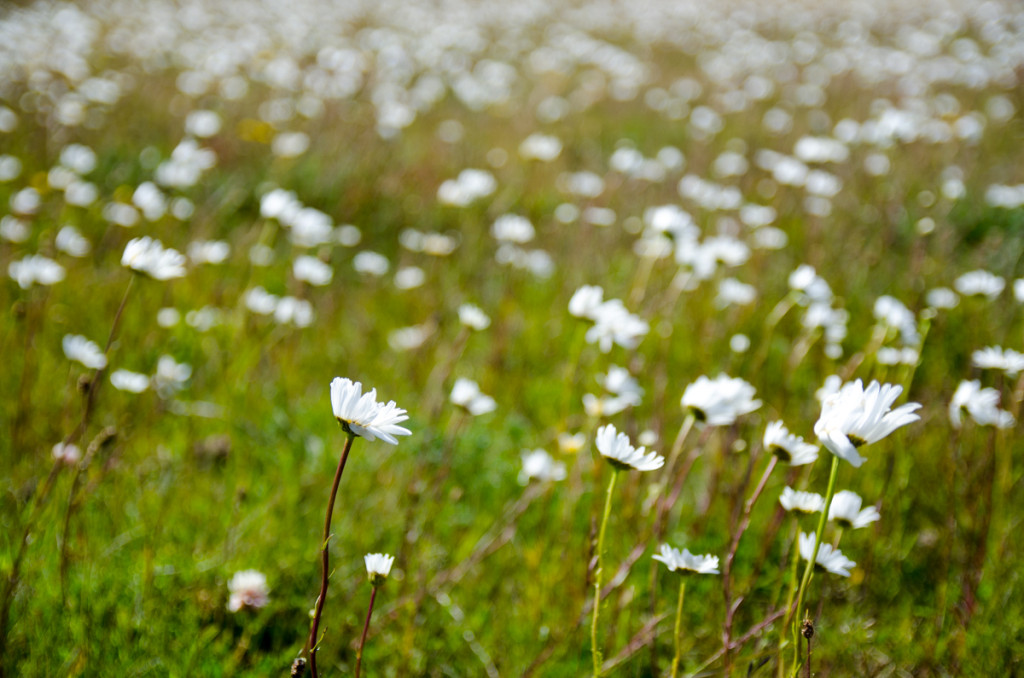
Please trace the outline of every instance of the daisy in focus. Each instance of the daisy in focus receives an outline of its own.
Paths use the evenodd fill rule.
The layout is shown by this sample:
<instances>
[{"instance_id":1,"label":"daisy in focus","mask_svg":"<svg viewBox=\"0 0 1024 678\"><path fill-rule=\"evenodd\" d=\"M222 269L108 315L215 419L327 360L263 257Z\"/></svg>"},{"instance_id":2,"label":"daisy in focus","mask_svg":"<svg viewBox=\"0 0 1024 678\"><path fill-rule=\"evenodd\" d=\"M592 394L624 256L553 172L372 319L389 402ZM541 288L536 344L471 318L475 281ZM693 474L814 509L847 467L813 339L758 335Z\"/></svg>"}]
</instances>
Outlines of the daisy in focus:
<instances>
[{"instance_id":1,"label":"daisy in focus","mask_svg":"<svg viewBox=\"0 0 1024 678\"><path fill-rule=\"evenodd\" d=\"M398 425L408 419L407 411L398 407L393 400L385 404L377 402L375 388L363 395L361 383L344 378L336 377L331 384L331 402L334 415L347 433L373 441L378 438L387 443L397 445L397 435L411 435L409 430Z\"/></svg>"},{"instance_id":2,"label":"daisy in focus","mask_svg":"<svg viewBox=\"0 0 1024 678\"><path fill-rule=\"evenodd\" d=\"M921 418L914 412L922 406L918 403L908 403L892 410L892 405L902 392L902 386L887 384L883 385L873 380L866 389L860 379L844 384L838 392L825 398L822 404L822 412L813 429L821 442L835 455L847 461L855 467L860 467L866 460L857 453L857 448L883 439L897 429Z\"/></svg>"},{"instance_id":3,"label":"daisy in focus","mask_svg":"<svg viewBox=\"0 0 1024 678\"><path fill-rule=\"evenodd\" d=\"M133 239L126 246L121 261L122 265L134 271L157 280L167 280L185 276L185 255L171 248L164 248L160 241L147 236Z\"/></svg>"},{"instance_id":4,"label":"daisy in focus","mask_svg":"<svg viewBox=\"0 0 1024 678\"><path fill-rule=\"evenodd\" d=\"M369 581L375 587L383 583L389 575L394 561L394 557L387 554L377 553L375 554L368 554L364 556L364 560Z\"/></svg>"}]
</instances>

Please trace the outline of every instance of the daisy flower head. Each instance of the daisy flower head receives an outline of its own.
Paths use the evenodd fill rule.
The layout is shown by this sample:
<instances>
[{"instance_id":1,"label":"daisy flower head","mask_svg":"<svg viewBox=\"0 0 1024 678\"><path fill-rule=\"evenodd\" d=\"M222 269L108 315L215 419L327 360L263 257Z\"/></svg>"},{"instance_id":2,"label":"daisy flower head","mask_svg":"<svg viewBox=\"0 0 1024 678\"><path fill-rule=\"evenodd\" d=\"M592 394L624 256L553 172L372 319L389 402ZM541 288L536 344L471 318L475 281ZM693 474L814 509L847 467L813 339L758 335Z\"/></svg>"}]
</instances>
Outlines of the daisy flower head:
<instances>
[{"instance_id":1,"label":"daisy flower head","mask_svg":"<svg viewBox=\"0 0 1024 678\"><path fill-rule=\"evenodd\" d=\"M543 449L524 450L521 456L523 465L518 478L521 485L526 485L529 481L534 479L543 482L564 480L566 476L566 468L564 463L557 461Z\"/></svg>"},{"instance_id":2,"label":"daisy flower head","mask_svg":"<svg viewBox=\"0 0 1024 678\"><path fill-rule=\"evenodd\" d=\"M372 586L376 587L383 583L389 575L394 561L394 557L386 554L377 553L364 555L364 560L366 567L369 580Z\"/></svg>"},{"instance_id":3,"label":"daisy flower head","mask_svg":"<svg viewBox=\"0 0 1024 678\"><path fill-rule=\"evenodd\" d=\"M1012 414L998 408L1000 397L999 392L993 388L982 388L979 380L968 381L964 380L959 385L949 405L949 417L954 428L959 429L962 425L962 415L964 411L979 425L983 426L990 425L1002 429L1009 428L1014 425L1015 420Z\"/></svg>"},{"instance_id":4,"label":"daisy flower head","mask_svg":"<svg viewBox=\"0 0 1024 678\"><path fill-rule=\"evenodd\" d=\"M853 491L844 490L836 493L830 506L828 518L837 522L841 527L855 529L859 529L879 520L880 515L877 509L872 506L862 509L862 498Z\"/></svg>"},{"instance_id":5,"label":"daisy flower head","mask_svg":"<svg viewBox=\"0 0 1024 678\"><path fill-rule=\"evenodd\" d=\"M459 307L458 312L459 320L461 324L471 329L480 331L489 327L491 320L482 309L477 306L470 303L464 303Z\"/></svg>"},{"instance_id":6,"label":"daisy flower head","mask_svg":"<svg viewBox=\"0 0 1024 678\"><path fill-rule=\"evenodd\" d=\"M597 310L603 303L603 288L599 286L589 285L584 285L576 290L569 302L569 313L575 317L593 320L595 319Z\"/></svg>"},{"instance_id":7,"label":"daisy flower head","mask_svg":"<svg viewBox=\"0 0 1024 678\"><path fill-rule=\"evenodd\" d=\"M770 423L767 427L763 439L764 447L777 457L781 461L794 466L804 465L812 463L818 458L818 447L812 444L804 442L803 438L789 432L781 420Z\"/></svg>"},{"instance_id":8,"label":"daisy flower head","mask_svg":"<svg viewBox=\"0 0 1024 678\"><path fill-rule=\"evenodd\" d=\"M361 383L344 378L336 377L331 384L331 399L334 415L346 432L373 441L378 438L387 443L397 445L396 435L410 435L411 431L398 425L408 419L407 411L398 407L393 400L385 404L377 402L375 388L363 395Z\"/></svg>"},{"instance_id":9,"label":"daisy flower head","mask_svg":"<svg viewBox=\"0 0 1024 678\"><path fill-rule=\"evenodd\" d=\"M235 573L228 585L230 595L227 609L232 612L237 612L244 607L255 609L261 608L267 605L269 601L267 581L264 574L255 570L244 570Z\"/></svg>"},{"instance_id":10,"label":"daisy flower head","mask_svg":"<svg viewBox=\"0 0 1024 678\"><path fill-rule=\"evenodd\" d=\"M846 577L850 576L850 568L855 567L856 563L844 556L841 551L826 543L821 543L815 561L816 566L828 572ZM801 557L805 560L810 560L815 544L815 534L801 532L799 538L799 549Z\"/></svg>"},{"instance_id":11,"label":"daisy flower head","mask_svg":"<svg viewBox=\"0 0 1024 678\"><path fill-rule=\"evenodd\" d=\"M29 255L20 260L14 261L9 264L8 271L10 277L17 282L22 289L28 289L34 284L48 286L64 280L66 274L63 266L53 260L41 255Z\"/></svg>"},{"instance_id":12,"label":"daisy flower head","mask_svg":"<svg viewBox=\"0 0 1024 678\"><path fill-rule=\"evenodd\" d=\"M52 447L52 455L55 460L60 460L66 464L71 465L78 463L82 457L81 449L75 444L66 444L59 442Z\"/></svg>"},{"instance_id":13,"label":"daisy flower head","mask_svg":"<svg viewBox=\"0 0 1024 678\"><path fill-rule=\"evenodd\" d=\"M464 408L470 415L477 416L491 412L496 409L495 399L481 392L476 382L465 378L458 378L453 386L450 396L450 401L457 406Z\"/></svg>"},{"instance_id":14,"label":"daisy flower head","mask_svg":"<svg viewBox=\"0 0 1024 678\"><path fill-rule=\"evenodd\" d=\"M820 441L835 455L847 461L855 467L860 467L865 459L858 454L857 448L883 439L897 429L921 418L914 412L922 406L918 403L907 403L893 410L892 405L902 392L902 386L887 384L883 385L873 380L865 390L860 378L854 382L844 384L838 392L825 398L822 404L822 412L813 429Z\"/></svg>"},{"instance_id":15,"label":"daisy flower head","mask_svg":"<svg viewBox=\"0 0 1024 678\"><path fill-rule=\"evenodd\" d=\"M1004 349L1000 346L992 346L972 352L972 362L974 366L983 369L996 369L1004 371L1011 379L1024 370L1024 354L1010 349Z\"/></svg>"},{"instance_id":16,"label":"daisy flower head","mask_svg":"<svg viewBox=\"0 0 1024 678\"><path fill-rule=\"evenodd\" d=\"M162 243L158 240L146 236L133 239L126 245L121 261L122 265L134 271L157 280L166 280L185 276L185 256L176 250L163 247Z\"/></svg>"},{"instance_id":17,"label":"daisy flower head","mask_svg":"<svg viewBox=\"0 0 1024 678\"><path fill-rule=\"evenodd\" d=\"M741 378L731 378L724 374L720 374L713 380L705 376L700 377L686 388L681 400L682 407L693 413L697 420L713 426L731 425L741 415L747 414L760 408L762 401L754 399L755 388Z\"/></svg>"},{"instance_id":18,"label":"daisy flower head","mask_svg":"<svg viewBox=\"0 0 1024 678\"><path fill-rule=\"evenodd\" d=\"M66 357L70 360L76 361L90 369L104 369L107 365L107 358L105 354L96 343L81 335L65 335L62 340L62 347Z\"/></svg>"},{"instance_id":19,"label":"daisy flower head","mask_svg":"<svg viewBox=\"0 0 1024 678\"><path fill-rule=\"evenodd\" d=\"M681 551L663 543L661 547L661 553L653 556L653 559L666 565L670 571L686 574L692 573L705 574L719 574L719 557L708 554L700 556L692 554L685 548Z\"/></svg>"},{"instance_id":20,"label":"daisy flower head","mask_svg":"<svg viewBox=\"0 0 1024 678\"><path fill-rule=\"evenodd\" d=\"M784 509L788 511L795 511L799 513L810 514L816 513L824 510L825 502L824 498L819 494L811 492L796 491L787 486L783 491L779 500Z\"/></svg>"},{"instance_id":21,"label":"daisy flower head","mask_svg":"<svg viewBox=\"0 0 1024 678\"><path fill-rule=\"evenodd\" d=\"M596 447L603 457L617 469L634 469L643 471L657 470L665 464L665 458L654 452L645 453L645 447L634 448L625 433L619 433L613 425L609 424L598 429L596 436Z\"/></svg>"},{"instance_id":22,"label":"daisy flower head","mask_svg":"<svg viewBox=\"0 0 1024 678\"><path fill-rule=\"evenodd\" d=\"M594 325L590 327L585 335L585 340L589 343L597 343L602 353L608 353L615 343L628 350L634 350L649 331L650 325L638 316L631 313L626 309L622 301L618 299L612 299L602 303L593 310L593 317Z\"/></svg>"}]
</instances>

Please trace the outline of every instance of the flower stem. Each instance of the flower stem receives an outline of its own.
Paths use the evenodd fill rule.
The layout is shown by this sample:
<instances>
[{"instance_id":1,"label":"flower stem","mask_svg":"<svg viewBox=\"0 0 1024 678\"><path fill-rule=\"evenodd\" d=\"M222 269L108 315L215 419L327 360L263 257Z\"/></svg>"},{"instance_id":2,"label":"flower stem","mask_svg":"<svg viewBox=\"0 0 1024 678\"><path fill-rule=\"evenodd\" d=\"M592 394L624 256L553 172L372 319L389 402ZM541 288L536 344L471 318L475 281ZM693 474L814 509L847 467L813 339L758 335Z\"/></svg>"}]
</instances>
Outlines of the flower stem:
<instances>
[{"instance_id":1,"label":"flower stem","mask_svg":"<svg viewBox=\"0 0 1024 678\"><path fill-rule=\"evenodd\" d=\"M685 592L685 576L681 576L677 606L674 634L675 652L671 668L671 674L672 678L676 678L681 660L682 644L682 614Z\"/></svg>"},{"instance_id":2,"label":"flower stem","mask_svg":"<svg viewBox=\"0 0 1024 678\"><path fill-rule=\"evenodd\" d=\"M311 674L313 678L319 678L316 664L317 640L317 634L329 583L329 552L330 528L335 500L340 481L355 435L348 431L346 441L334 479L325 519L323 538L321 543L322 561L322 574L320 591L317 599L309 636L307 643L308 649Z\"/></svg>"},{"instance_id":3,"label":"flower stem","mask_svg":"<svg viewBox=\"0 0 1024 678\"><path fill-rule=\"evenodd\" d=\"M792 547L792 563L790 573L790 578L786 603L784 609L786 612L779 638L778 657L778 670L777 674L778 678L784 678L785 674L785 664L783 650L786 632L785 630L790 622L793 613L792 607L797 587L799 562L800 558L799 547L799 524L796 524L796 535L793 540Z\"/></svg>"},{"instance_id":4,"label":"flower stem","mask_svg":"<svg viewBox=\"0 0 1024 678\"><path fill-rule=\"evenodd\" d=\"M806 589L815 565L830 507L834 495L840 457L833 455L833 458L824 506L820 516L815 537L815 544L803 574L797 598L796 608L790 612L790 616L800 614ZM796 648L796 654L799 655L800 643L799 629L794 624L794 640ZM794 678L799 668L799 663L794 668Z\"/></svg>"},{"instance_id":5,"label":"flower stem","mask_svg":"<svg viewBox=\"0 0 1024 678\"><path fill-rule=\"evenodd\" d=\"M367 613L361 638L356 657L355 678L360 678L362 658L365 644L370 624L371 617L376 595L378 590L378 586L372 586L372 591Z\"/></svg>"},{"instance_id":6,"label":"flower stem","mask_svg":"<svg viewBox=\"0 0 1024 678\"><path fill-rule=\"evenodd\" d=\"M600 526L596 551L596 562L594 574L594 598L591 635L593 666L593 678L600 678L602 670L602 654L598 642L597 632L601 599L602 571L602 559L606 529L611 509L611 499L619 470L613 467L611 477L608 485L602 519Z\"/></svg>"}]
</instances>

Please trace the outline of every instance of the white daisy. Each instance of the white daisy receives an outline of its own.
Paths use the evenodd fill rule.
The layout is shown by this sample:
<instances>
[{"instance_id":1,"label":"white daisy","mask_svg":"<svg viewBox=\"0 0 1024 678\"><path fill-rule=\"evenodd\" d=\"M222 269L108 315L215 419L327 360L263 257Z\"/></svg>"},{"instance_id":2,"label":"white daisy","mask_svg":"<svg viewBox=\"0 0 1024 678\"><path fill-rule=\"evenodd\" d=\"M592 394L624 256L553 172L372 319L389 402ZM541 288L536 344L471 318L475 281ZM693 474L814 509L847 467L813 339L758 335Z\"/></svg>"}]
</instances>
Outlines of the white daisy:
<instances>
[{"instance_id":1,"label":"white daisy","mask_svg":"<svg viewBox=\"0 0 1024 678\"><path fill-rule=\"evenodd\" d=\"M831 573L847 577L850 576L850 568L855 567L856 563L844 556L841 551L826 543L821 543L815 561L816 565ZM815 545L815 534L801 532L799 539L799 549L801 557L805 560L810 560Z\"/></svg>"},{"instance_id":2,"label":"white daisy","mask_svg":"<svg viewBox=\"0 0 1024 678\"><path fill-rule=\"evenodd\" d=\"M853 491L844 490L836 493L830 506L828 519L836 521L839 525L845 528L859 529L879 520L881 515L873 505L861 510L862 498Z\"/></svg>"},{"instance_id":3,"label":"white daisy","mask_svg":"<svg viewBox=\"0 0 1024 678\"><path fill-rule=\"evenodd\" d=\"M394 561L394 557L387 554L378 553L374 554L368 554L364 556L364 560L369 580L372 585L376 587L383 583L389 575Z\"/></svg>"},{"instance_id":4,"label":"white daisy","mask_svg":"<svg viewBox=\"0 0 1024 678\"><path fill-rule=\"evenodd\" d=\"M866 390L860 379L843 385L839 392L829 396L822 402L822 412L814 428L815 433L824 445L835 455L846 460L855 467L860 467L866 460L857 453L857 448L883 439L897 429L920 418L915 412L921 405L917 403L907 403L891 411L892 404L902 392L902 386L888 384L882 385L873 380Z\"/></svg>"},{"instance_id":5,"label":"white daisy","mask_svg":"<svg viewBox=\"0 0 1024 678\"><path fill-rule=\"evenodd\" d=\"M410 430L397 425L409 418L405 410L398 407L393 400L385 404L376 402L376 389L363 395L361 383L344 378L336 377L330 385L332 407L335 416L344 429L348 432L371 441L378 439L393 445L397 444L396 435L411 435Z\"/></svg>"},{"instance_id":6,"label":"white daisy","mask_svg":"<svg viewBox=\"0 0 1024 678\"><path fill-rule=\"evenodd\" d=\"M723 373L712 380L705 376L700 377L686 388L681 400L682 407L691 411L700 421L713 426L732 425L738 416L755 411L761 406L761 401L753 398L756 392L753 386L739 378L731 378Z\"/></svg>"},{"instance_id":7,"label":"white daisy","mask_svg":"<svg viewBox=\"0 0 1024 678\"><path fill-rule=\"evenodd\" d=\"M701 556L692 554L685 547L681 552L667 544L663 544L659 555L652 556L653 559L664 563L672 571L677 571L683 574L694 572L700 574L719 574L719 557L708 554Z\"/></svg>"},{"instance_id":8,"label":"white daisy","mask_svg":"<svg viewBox=\"0 0 1024 678\"><path fill-rule=\"evenodd\" d=\"M126 246L121 261L122 265L135 271L157 280L166 280L185 276L185 256L173 249L163 247L161 241L146 237L132 239Z\"/></svg>"},{"instance_id":9,"label":"white daisy","mask_svg":"<svg viewBox=\"0 0 1024 678\"><path fill-rule=\"evenodd\" d=\"M825 500L819 493L796 491L787 486L783 491L779 500L784 509L788 511L795 511L800 513L811 514L824 510Z\"/></svg>"},{"instance_id":10,"label":"white daisy","mask_svg":"<svg viewBox=\"0 0 1024 678\"><path fill-rule=\"evenodd\" d=\"M519 475L519 482L524 485L533 479L543 482L564 480L566 476L566 468L564 463L557 461L543 449L525 450L521 453L522 462L522 468Z\"/></svg>"},{"instance_id":11,"label":"white daisy","mask_svg":"<svg viewBox=\"0 0 1024 678\"><path fill-rule=\"evenodd\" d=\"M964 380L959 385L949 405L949 417L954 428L959 429L962 425L961 414L964 410L979 425L985 426L990 425L1001 429L1010 428L1015 422L1013 415L1008 412L999 409L1000 394L995 388L981 388L980 381L976 380L969 381Z\"/></svg>"},{"instance_id":12,"label":"white daisy","mask_svg":"<svg viewBox=\"0 0 1024 678\"><path fill-rule=\"evenodd\" d=\"M1000 346L992 346L972 352L972 362L974 366L983 369L998 369L1003 371L1010 377L1014 377L1024 369L1024 354L1010 349L1004 349Z\"/></svg>"},{"instance_id":13,"label":"white daisy","mask_svg":"<svg viewBox=\"0 0 1024 678\"><path fill-rule=\"evenodd\" d=\"M818 458L818 447L812 444L804 442L803 438L790 433L786 428L782 421L774 421L767 426L763 439L764 447L782 461L794 466L804 465L812 463Z\"/></svg>"},{"instance_id":14,"label":"white daisy","mask_svg":"<svg viewBox=\"0 0 1024 678\"><path fill-rule=\"evenodd\" d=\"M656 470L662 467L665 462L664 457L654 452L646 453L644 447L634 448L630 443L628 436L624 433L618 433L613 425L608 424L598 429L596 437L596 445L600 453L617 469L634 469L642 471Z\"/></svg>"},{"instance_id":15,"label":"white daisy","mask_svg":"<svg viewBox=\"0 0 1024 678\"><path fill-rule=\"evenodd\" d=\"M107 357L97 344L82 335L65 335L62 341L62 346L66 357L70 360L76 361L90 369L101 369L107 367Z\"/></svg>"}]
</instances>

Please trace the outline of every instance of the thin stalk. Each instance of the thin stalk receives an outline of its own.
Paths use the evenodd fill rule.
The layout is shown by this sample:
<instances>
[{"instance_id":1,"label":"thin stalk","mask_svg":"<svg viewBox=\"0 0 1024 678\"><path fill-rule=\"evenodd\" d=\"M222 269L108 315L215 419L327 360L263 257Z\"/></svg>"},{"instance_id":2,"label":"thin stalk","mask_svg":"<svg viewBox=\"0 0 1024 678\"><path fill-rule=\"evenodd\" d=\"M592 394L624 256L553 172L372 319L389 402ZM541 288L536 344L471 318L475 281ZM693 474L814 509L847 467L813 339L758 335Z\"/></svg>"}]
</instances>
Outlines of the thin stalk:
<instances>
[{"instance_id":1,"label":"thin stalk","mask_svg":"<svg viewBox=\"0 0 1024 678\"><path fill-rule=\"evenodd\" d=\"M682 652L682 613L685 594L685 575L680 577L680 583L676 614L674 633L675 653L671 667L671 674L672 678L677 678Z\"/></svg>"},{"instance_id":2,"label":"thin stalk","mask_svg":"<svg viewBox=\"0 0 1024 678\"><path fill-rule=\"evenodd\" d=\"M792 614L792 607L797 588L799 563L800 558L799 549L799 524L797 524L796 535L793 541L792 548L793 550L789 584L786 603L783 609L785 610L785 617L779 637L778 656L778 670L777 674L778 678L784 678L785 674L785 664L783 651L786 635L786 629L789 625Z\"/></svg>"},{"instance_id":3,"label":"thin stalk","mask_svg":"<svg viewBox=\"0 0 1024 678\"><path fill-rule=\"evenodd\" d=\"M359 646L357 651L356 658L355 678L359 678L361 671L361 666L364 648L369 628L371 617L376 595L378 590L378 586L374 585L372 591L364 626Z\"/></svg>"},{"instance_id":4,"label":"thin stalk","mask_svg":"<svg viewBox=\"0 0 1024 678\"><path fill-rule=\"evenodd\" d=\"M356 435L346 430L347 437L341 458L335 475L327 509L321 548L322 554L322 574L320 591L317 599L309 636L307 644L311 674L313 678L318 678L318 672L316 662L316 653L318 648L317 634L329 583L329 541L331 536L330 529L335 500L340 481L351 448Z\"/></svg>"},{"instance_id":5,"label":"thin stalk","mask_svg":"<svg viewBox=\"0 0 1024 678\"><path fill-rule=\"evenodd\" d=\"M839 464L839 457L834 455L830 473L824 507L821 514L815 536L815 543L802 578L797 598L795 613L800 614L808 583L812 574L821 542L831 503L834 495ZM800 643L799 630L794 628L794 640L797 654L799 654ZM794 678L799 667L797 664L794 668Z\"/></svg>"},{"instance_id":6,"label":"thin stalk","mask_svg":"<svg viewBox=\"0 0 1024 678\"><path fill-rule=\"evenodd\" d=\"M593 678L600 678L602 671L602 653L598 643L597 633L601 598L602 560L606 530L611 508L611 502L614 488L619 472L618 468L612 467L612 473L607 489L602 519L599 530L596 552L596 563L594 575L594 598L591 633L593 668Z\"/></svg>"}]
</instances>

